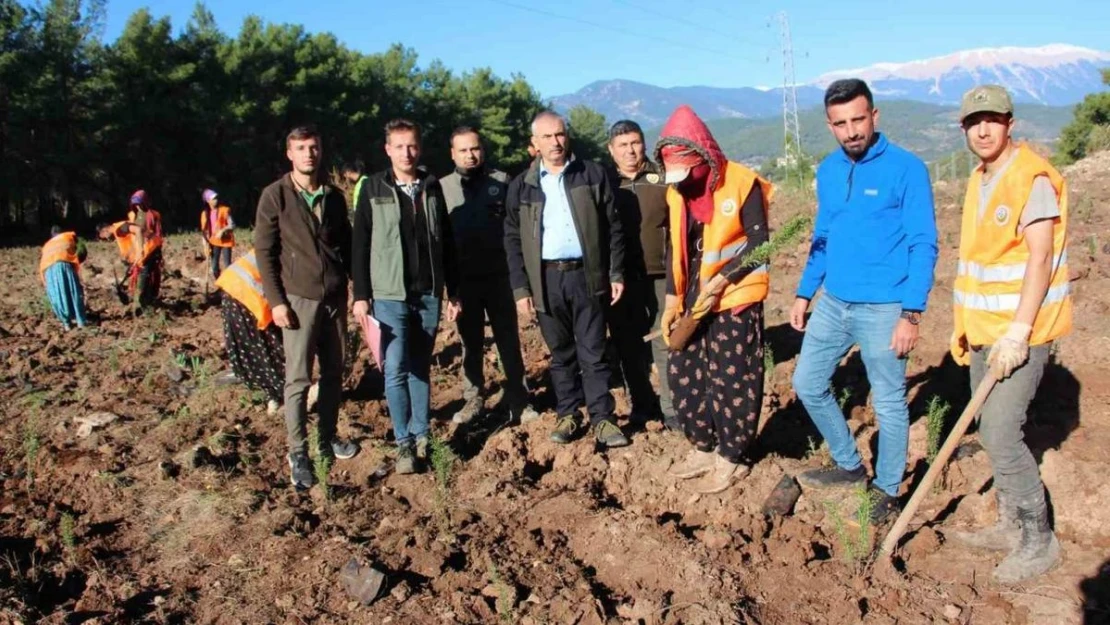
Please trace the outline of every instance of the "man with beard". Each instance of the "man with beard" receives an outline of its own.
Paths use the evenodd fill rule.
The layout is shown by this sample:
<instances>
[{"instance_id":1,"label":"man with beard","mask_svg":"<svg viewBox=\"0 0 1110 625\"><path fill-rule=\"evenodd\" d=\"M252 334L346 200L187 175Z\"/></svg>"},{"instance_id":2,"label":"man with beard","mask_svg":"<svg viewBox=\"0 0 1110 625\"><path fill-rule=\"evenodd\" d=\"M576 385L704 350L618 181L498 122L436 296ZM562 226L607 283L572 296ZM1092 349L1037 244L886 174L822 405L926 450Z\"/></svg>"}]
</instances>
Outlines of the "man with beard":
<instances>
[{"instance_id":1,"label":"man with beard","mask_svg":"<svg viewBox=\"0 0 1110 625\"><path fill-rule=\"evenodd\" d=\"M556 398L558 421L550 439L562 445L573 441L580 432L578 411L586 404L597 443L608 448L626 446L630 442L614 421L615 401L609 392L610 366L605 357L605 306L617 303L623 292L623 235L614 197L612 181L599 164L572 156L566 121L552 110L537 114L531 124L532 140L539 154L528 170L510 183L506 205L505 242L511 282L520 315L537 315L542 333L552 355L550 371Z\"/></svg>"},{"instance_id":2,"label":"man with beard","mask_svg":"<svg viewBox=\"0 0 1110 625\"><path fill-rule=\"evenodd\" d=\"M1004 87L986 84L964 94L960 116L968 147L982 162L971 175L964 202L958 272L954 288L955 327L951 352L960 365L970 365L973 389L989 374L1001 377L980 412L980 439L991 461L998 509L997 524L977 532L951 532L952 536L970 546L1010 552L992 573L996 582L1013 583L1039 576L1058 563L1061 549L1049 523L1045 494L1036 461L1025 442L1023 431L1028 409L1041 381L1055 340L1069 333L1073 324L1067 261L1067 183L1052 165L1024 144L1015 144L1011 137L1014 121L1012 100Z\"/></svg>"},{"instance_id":3,"label":"man with beard","mask_svg":"<svg viewBox=\"0 0 1110 625\"><path fill-rule=\"evenodd\" d=\"M642 337L658 324L664 308L668 211L666 200L667 189L657 168L647 157L642 128L635 121L621 120L610 126L608 148L614 164L610 172L618 182L617 201L625 237L625 293L617 304L609 308L609 330L615 341L620 365L632 404L630 421L641 423L661 417L670 429L678 429L668 383L667 366L667 347L661 337L654 340L650 346L645 345ZM650 383L650 367L653 358L660 383L658 396Z\"/></svg>"},{"instance_id":4,"label":"man with beard","mask_svg":"<svg viewBox=\"0 0 1110 625\"><path fill-rule=\"evenodd\" d=\"M816 174L818 211L808 259L790 315L791 326L806 333L792 384L814 423L825 439L835 465L799 474L798 482L813 489L866 483L868 475L844 416L831 392L830 383L837 364L858 343L872 392L880 436L873 488L879 492L871 522L880 523L901 509L898 498L906 461L909 423L905 377L908 355L918 341L918 328L932 285L937 252L937 237L931 184L925 163L875 130L879 117L870 89L861 79L843 79L831 83L825 92L826 123L841 146L821 163ZM819 286L824 288L807 326L805 313Z\"/></svg>"},{"instance_id":5,"label":"man with beard","mask_svg":"<svg viewBox=\"0 0 1110 625\"><path fill-rule=\"evenodd\" d=\"M460 279L459 296L462 307L457 323L463 349L464 406L452 417L455 423L467 423L484 409L484 327L487 314L505 375L504 396L512 421L527 423L539 417L538 413L529 405L516 311L508 276L503 237L503 224L508 176L503 172L487 167L481 136L475 128L463 126L456 129L450 138L451 154L456 170L440 180L455 239L455 247Z\"/></svg>"},{"instance_id":6,"label":"man with beard","mask_svg":"<svg viewBox=\"0 0 1110 625\"><path fill-rule=\"evenodd\" d=\"M299 490L309 489L315 480L307 449L307 397L314 360L319 357L318 431L320 448L313 451L324 457L346 459L355 456L359 449L354 443L341 441L336 435L344 362L348 274L350 270L351 228L342 192L326 184L322 164L322 139L313 125L294 128L286 137L286 148L293 170L264 189L257 207L254 241L265 300L272 306L272 322L282 330L285 359L284 406L292 485Z\"/></svg>"}]
</instances>

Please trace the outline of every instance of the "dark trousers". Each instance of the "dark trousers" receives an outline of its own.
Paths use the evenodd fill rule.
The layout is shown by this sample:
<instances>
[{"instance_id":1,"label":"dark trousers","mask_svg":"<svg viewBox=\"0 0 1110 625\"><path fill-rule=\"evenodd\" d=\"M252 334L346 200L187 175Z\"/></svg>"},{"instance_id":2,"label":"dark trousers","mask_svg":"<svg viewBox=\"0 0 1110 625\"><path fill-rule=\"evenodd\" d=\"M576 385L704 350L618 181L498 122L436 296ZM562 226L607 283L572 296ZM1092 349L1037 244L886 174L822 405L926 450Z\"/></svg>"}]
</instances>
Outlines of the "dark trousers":
<instances>
[{"instance_id":1,"label":"dark trousers","mask_svg":"<svg viewBox=\"0 0 1110 625\"><path fill-rule=\"evenodd\" d=\"M232 248L228 247L210 246L210 268L211 274L214 278L218 278L222 270L227 268L231 264Z\"/></svg>"},{"instance_id":2,"label":"dark trousers","mask_svg":"<svg viewBox=\"0 0 1110 625\"><path fill-rule=\"evenodd\" d=\"M484 336L485 320L487 315L505 375L505 399L512 410L522 410L527 403L527 392L524 385L525 370L522 357L516 308L507 275L493 275L481 280L464 278L459 289L462 311L457 320L457 324L463 348L464 398L468 400L482 395L484 387Z\"/></svg>"},{"instance_id":3,"label":"dark trousers","mask_svg":"<svg viewBox=\"0 0 1110 625\"><path fill-rule=\"evenodd\" d=\"M670 355L669 375L678 417L688 440L701 451L714 451L731 462L740 462L755 436L762 407L764 374L762 333L764 325L762 303L757 303L735 315L728 312L712 314L705 320L684 349Z\"/></svg>"},{"instance_id":4,"label":"dark trousers","mask_svg":"<svg viewBox=\"0 0 1110 625\"><path fill-rule=\"evenodd\" d=\"M551 266L544 266L544 281L546 312L537 312L540 329L552 355L550 373L556 397L558 416L573 415L585 402L592 424L612 418L616 404L608 390L610 368L605 356L606 332L604 306L600 298L587 290L584 268L561 270Z\"/></svg>"},{"instance_id":5,"label":"dark trousers","mask_svg":"<svg viewBox=\"0 0 1110 625\"><path fill-rule=\"evenodd\" d=\"M615 305L606 307L608 327L615 347L616 357L613 368L619 367L630 396L633 413L642 418L658 417L660 410L660 403L650 381L650 373L652 361L652 345L643 341L643 336L649 333L658 308L651 278L627 279L622 297ZM665 377L666 368L660 368L661 378Z\"/></svg>"}]
</instances>

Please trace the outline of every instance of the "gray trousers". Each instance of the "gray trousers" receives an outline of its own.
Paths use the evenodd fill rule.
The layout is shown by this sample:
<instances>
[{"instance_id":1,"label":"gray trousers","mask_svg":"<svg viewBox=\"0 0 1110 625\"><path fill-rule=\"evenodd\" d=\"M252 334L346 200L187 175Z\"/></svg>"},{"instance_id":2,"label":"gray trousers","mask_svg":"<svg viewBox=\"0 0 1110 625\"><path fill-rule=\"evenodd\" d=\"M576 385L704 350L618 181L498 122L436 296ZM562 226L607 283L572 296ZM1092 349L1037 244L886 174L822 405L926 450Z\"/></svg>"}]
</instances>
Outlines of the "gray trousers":
<instances>
[{"instance_id":1,"label":"gray trousers","mask_svg":"<svg viewBox=\"0 0 1110 625\"><path fill-rule=\"evenodd\" d=\"M654 338L651 344L652 356L659 382L659 399L661 411L665 417L671 417L675 415L673 400L669 386L668 363L669 351L662 337ZM652 330L660 328L665 307L666 289L666 277L653 278L655 301L649 303L649 309L653 315L653 321Z\"/></svg>"},{"instance_id":2,"label":"gray trousers","mask_svg":"<svg viewBox=\"0 0 1110 625\"><path fill-rule=\"evenodd\" d=\"M318 427L321 446L330 444L335 436L342 389L347 311L347 293L343 292L331 296L322 301L289 295L291 309L296 319L296 329L283 328L283 344L285 355L285 374L284 397L288 447L291 452L303 451L307 453L306 428L307 417L306 402L314 361L319 357L319 396L317 406L319 417Z\"/></svg>"},{"instance_id":3,"label":"gray trousers","mask_svg":"<svg viewBox=\"0 0 1110 625\"><path fill-rule=\"evenodd\" d=\"M995 487L1019 507L1036 510L1045 504L1044 488L1036 461L1025 442L1023 428L1026 422L1028 409L1043 376L1049 358L1051 343L1031 347L1028 361L1012 373L1010 377L997 383L980 412L979 419L980 440L992 464ZM987 361L989 346L971 351L970 379L973 391L988 372Z\"/></svg>"},{"instance_id":4,"label":"gray trousers","mask_svg":"<svg viewBox=\"0 0 1110 625\"><path fill-rule=\"evenodd\" d=\"M464 398L468 400L482 395L484 386L484 328L487 315L505 375L504 397L509 407L518 412L528 404L528 397L525 385L525 368L522 357L516 306L507 275L493 275L484 280L464 279L459 287L459 295L462 311L456 321L463 348Z\"/></svg>"}]
</instances>

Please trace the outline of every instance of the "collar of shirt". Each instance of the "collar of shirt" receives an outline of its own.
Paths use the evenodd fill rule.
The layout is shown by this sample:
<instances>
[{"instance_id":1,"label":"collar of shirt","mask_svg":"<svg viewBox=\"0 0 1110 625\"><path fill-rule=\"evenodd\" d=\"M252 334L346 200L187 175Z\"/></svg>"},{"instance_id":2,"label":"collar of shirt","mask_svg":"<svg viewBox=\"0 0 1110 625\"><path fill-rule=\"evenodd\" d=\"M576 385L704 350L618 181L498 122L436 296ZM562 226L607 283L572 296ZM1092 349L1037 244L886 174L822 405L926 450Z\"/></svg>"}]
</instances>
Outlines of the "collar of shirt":
<instances>
[{"instance_id":1,"label":"collar of shirt","mask_svg":"<svg viewBox=\"0 0 1110 625\"><path fill-rule=\"evenodd\" d=\"M422 180L418 178L418 179L412 182L403 182L399 180L394 180L396 186L407 195L415 202L421 186Z\"/></svg>"},{"instance_id":2,"label":"collar of shirt","mask_svg":"<svg viewBox=\"0 0 1110 625\"><path fill-rule=\"evenodd\" d=\"M554 173L547 169L546 165L542 158L540 160L540 174L541 180L544 176ZM575 154L571 153L565 163L562 170L556 175L562 175L570 165L570 164L576 160L574 155Z\"/></svg>"}]
</instances>

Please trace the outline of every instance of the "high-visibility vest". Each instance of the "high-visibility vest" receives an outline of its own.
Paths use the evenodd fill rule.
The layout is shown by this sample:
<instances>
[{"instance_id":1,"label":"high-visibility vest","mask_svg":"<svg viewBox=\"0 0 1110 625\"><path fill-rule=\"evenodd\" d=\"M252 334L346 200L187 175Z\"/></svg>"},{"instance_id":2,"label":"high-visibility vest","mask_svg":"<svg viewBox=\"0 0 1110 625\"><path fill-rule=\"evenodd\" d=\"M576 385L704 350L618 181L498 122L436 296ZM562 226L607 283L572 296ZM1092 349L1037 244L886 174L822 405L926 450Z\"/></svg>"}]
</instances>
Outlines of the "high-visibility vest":
<instances>
[{"instance_id":1,"label":"high-visibility vest","mask_svg":"<svg viewBox=\"0 0 1110 625\"><path fill-rule=\"evenodd\" d=\"M247 308L256 319L258 328L265 329L272 321L272 309L265 298L260 274L257 263L255 250L251 249L248 253L226 268L220 275L216 281L216 286Z\"/></svg>"},{"instance_id":2,"label":"high-visibility vest","mask_svg":"<svg viewBox=\"0 0 1110 625\"><path fill-rule=\"evenodd\" d=\"M230 223L230 208L224 204L217 207L217 213L216 222L213 228L213 234L209 236L208 222L210 209L206 208L202 211L200 220L201 230L211 245L215 247L234 247L235 241L233 233L229 232L223 236L215 236L215 233L220 231L227 227Z\"/></svg>"},{"instance_id":3,"label":"high-visibility vest","mask_svg":"<svg viewBox=\"0 0 1110 625\"><path fill-rule=\"evenodd\" d=\"M993 345L1005 333L1014 319L1030 254L1023 233L1019 233L1019 222L1037 177L1046 176L1057 194L1060 216L1053 226L1052 271L1048 290L1035 320L1030 341L1031 345L1043 344L1069 333L1072 327L1072 308L1067 261L1067 216L1068 198L1066 181L1051 164L1024 145L1019 145L1015 155L1000 179L980 217L979 207L983 168L978 168L971 176L965 196L958 267L954 290L955 340L965 336L967 344L975 346ZM954 341L953 354L959 362L967 362L967 355Z\"/></svg>"},{"instance_id":4,"label":"high-visibility vest","mask_svg":"<svg viewBox=\"0 0 1110 625\"><path fill-rule=\"evenodd\" d=\"M139 252L136 248L137 238L132 230L133 226L129 225L127 221L114 222L110 227L115 241L119 249L120 255L123 260L133 264L139 262L138 254Z\"/></svg>"},{"instance_id":5,"label":"high-visibility vest","mask_svg":"<svg viewBox=\"0 0 1110 625\"><path fill-rule=\"evenodd\" d=\"M754 184L758 182L762 191L764 212L767 213L772 193L772 185L742 165L728 161L721 182L713 194L714 210L710 222L704 225L702 235L702 256L699 273L699 280L702 287L721 271L729 262L747 249L748 241L741 218L740 212ZM669 187L666 196L669 212L672 266L676 294L679 295L679 311L683 311L687 287L689 259L687 251L687 212L684 199L674 187ZM769 278L767 264L754 268L741 282L726 286L714 310L720 312L762 301L768 296Z\"/></svg>"},{"instance_id":6,"label":"high-visibility vest","mask_svg":"<svg viewBox=\"0 0 1110 625\"><path fill-rule=\"evenodd\" d=\"M142 255L138 262L145 262L148 257L155 251L161 248L163 242L161 224L161 217L159 213L152 209L146 209L144 217L145 228L143 233L144 243L142 251ZM129 221L134 222L136 215L136 211L132 210L128 214Z\"/></svg>"},{"instance_id":7,"label":"high-visibility vest","mask_svg":"<svg viewBox=\"0 0 1110 625\"><path fill-rule=\"evenodd\" d=\"M80 264L77 254L77 238L74 232L65 232L52 237L42 248L39 270L40 280L44 282L44 274L47 268L57 262L64 262L72 264L79 270Z\"/></svg>"}]
</instances>

